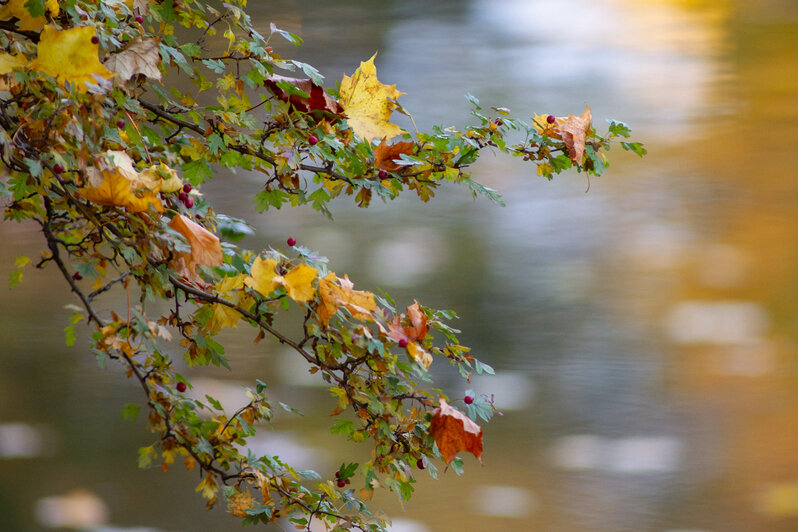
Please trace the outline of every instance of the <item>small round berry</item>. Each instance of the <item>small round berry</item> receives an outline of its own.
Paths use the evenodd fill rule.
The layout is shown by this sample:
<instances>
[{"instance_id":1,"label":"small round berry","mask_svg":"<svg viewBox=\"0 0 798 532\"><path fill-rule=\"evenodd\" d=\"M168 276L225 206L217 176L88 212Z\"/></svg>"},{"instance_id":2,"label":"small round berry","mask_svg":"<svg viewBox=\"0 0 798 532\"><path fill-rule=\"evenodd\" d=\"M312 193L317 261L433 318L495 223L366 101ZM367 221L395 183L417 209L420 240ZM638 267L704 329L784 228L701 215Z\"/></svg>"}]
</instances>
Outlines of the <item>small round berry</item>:
<instances>
[{"instance_id":1,"label":"small round berry","mask_svg":"<svg viewBox=\"0 0 798 532\"><path fill-rule=\"evenodd\" d=\"M56 174L60 174L64 172L64 167L60 164L56 163L53 167L53 172Z\"/></svg>"},{"instance_id":2,"label":"small round berry","mask_svg":"<svg viewBox=\"0 0 798 532\"><path fill-rule=\"evenodd\" d=\"M180 192L178 195L179 200L183 203L185 203L186 202L188 198L188 194L184 192Z\"/></svg>"},{"instance_id":3,"label":"small round berry","mask_svg":"<svg viewBox=\"0 0 798 532\"><path fill-rule=\"evenodd\" d=\"M96 35L91 37L91 43L96 45L97 44L99 43L99 37L96 36Z\"/></svg>"},{"instance_id":4,"label":"small round berry","mask_svg":"<svg viewBox=\"0 0 798 532\"><path fill-rule=\"evenodd\" d=\"M187 387L185 383L183 382L178 382L176 386L177 390L181 393L183 393L186 391Z\"/></svg>"},{"instance_id":5,"label":"small round berry","mask_svg":"<svg viewBox=\"0 0 798 532\"><path fill-rule=\"evenodd\" d=\"M125 121L121 119L119 119L116 123L117 127L120 129L124 128L125 126Z\"/></svg>"},{"instance_id":6,"label":"small round berry","mask_svg":"<svg viewBox=\"0 0 798 532\"><path fill-rule=\"evenodd\" d=\"M383 180L387 178L388 177L388 173L386 170L382 169L380 169L379 172L378 177L379 175L379 179Z\"/></svg>"},{"instance_id":7,"label":"small round berry","mask_svg":"<svg viewBox=\"0 0 798 532\"><path fill-rule=\"evenodd\" d=\"M75 272L72 276L73 280L78 281L82 280L83 279L82 275L78 272Z\"/></svg>"},{"instance_id":8,"label":"small round berry","mask_svg":"<svg viewBox=\"0 0 798 532\"><path fill-rule=\"evenodd\" d=\"M297 241L295 238L291 237L287 239L287 244L292 247L296 245Z\"/></svg>"},{"instance_id":9,"label":"small round berry","mask_svg":"<svg viewBox=\"0 0 798 532\"><path fill-rule=\"evenodd\" d=\"M173 294L172 290L167 290L164 295L168 298L172 298L174 294Z\"/></svg>"},{"instance_id":10,"label":"small round berry","mask_svg":"<svg viewBox=\"0 0 798 532\"><path fill-rule=\"evenodd\" d=\"M423 459L419 458L416 463L417 468L421 470L425 469L425 465Z\"/></svg>"},{"instance_id":11,"label":"small round berry","mask_svg":"<svg viewBox=\"0 0 798 532\"><path fill-rule=\"evenodd\" d=\"M342 479L339 479L337 482L337 486L340 488L342 488L346 486L346 481Z\"/></svg>"},{"instance_id":12,"label":"small round berry","mask_svg":"<svg viewBox=\"0 0 798 532\"><path fill-rule=\"evenodd\" d=\"M193 188L191 184L185 183L182 188L183 192L187 194L193 190Z\"/></svg>"},{"instance_id":13,"label":"small round berry","mask_svg":"<svg viewBox=\"0 0 798 532\"><path fill-rule=\"evenodd\" d=\"M340 478L340 471L336 471L335 474L336 479Z\"/></svg>"},{"instance_id":14,"label":"small round berry","mask_svg":"<svg viewBox=\"0 0 798 532\"><path fill-rule=\"evenodd\" d=\"M194 206L194 201L191 197L187 197L186 201L184 201L185 208L186 207L190 209Z\"/></svg>"},{"instance_id":15,"label":"small round berry","mask_svg":"<svg viewBox=\"0 0 798 532\"><path fill-rule=\"evenodd\" d=\"M505 123L500 118L496 118L495 121L495 122L497 126L501 126Z\"/></svg>"},{"instance_id":16,"label":"small round berry","mask_svg":"<svg viewBox=\"0 0 798 532\"><path fill-rule=\"evenodd\" d=\"M556 121L556 117L553 115L548 115L546 119L546 121L550 124L554 123Z\"/></svg>"},{"instance_id":17,"label":"small round berry","mask_svg":"<svg viewBox=\"0 0 798 532\"><path fill-rule=\"evenodd\" d=\"M135 17L135 21L140 24L143 23L144 20L142 16L141 17L140 15Z\"/></svg>"},{"instance_id":18,"label":"small round berry","mask_svg":"<svg viewBox=\"0 0 798 532\"><path fill-rule=\"evenodd\" d=\"M403 348L407 347L408 343L408 340L404 338L401 338L398 343L399 347Z\"/></svg>"},{"instance_id":19,"label":"small round berry","mask_svg":"<svg viewBox=\"0 0 798 532\"><path fill-rule=\"evenodd\" d=\"M308 138L308 142L310 145L314 145L318 143L318 138L314 135L312 135Z\"/></svg>"},{"instance_id":20,"label":"small round berry","mask_svg":"<svg viewBox=\"0 0 798 532\"><path fill-rule=\"evenodd\" d=\"M473 403L474 399L475 398L469 395L465 395L464 400L465 404L469 405Z\"/></svg>"}]
</instances>

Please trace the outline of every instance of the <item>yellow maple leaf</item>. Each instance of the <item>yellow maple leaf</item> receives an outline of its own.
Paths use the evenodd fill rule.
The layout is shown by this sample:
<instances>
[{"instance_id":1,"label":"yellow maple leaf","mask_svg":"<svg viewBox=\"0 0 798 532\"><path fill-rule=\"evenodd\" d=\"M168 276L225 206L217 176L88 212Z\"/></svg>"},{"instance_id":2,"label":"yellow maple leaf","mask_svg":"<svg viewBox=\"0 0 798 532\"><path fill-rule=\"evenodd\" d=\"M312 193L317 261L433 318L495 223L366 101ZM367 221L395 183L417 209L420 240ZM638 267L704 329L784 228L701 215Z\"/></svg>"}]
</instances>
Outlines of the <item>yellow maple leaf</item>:
<instances>
[{"instance_id":1,"label":"yellow maple leaf","mask_svg":"<svg viewBox=\"0 0 798 532\"><path fill-rule=\"evenodd\" d=\"M25 31L38 31L44 27L46 20L44 16L32 16L25 5L28 0L9 0L0 10L0 20L5 20L16 17L19 21L17 29ZM60 10L57 0L46 0L45 7L50 16L54 17L58 15Z\"/></svg>"},{"instance_id":2,"label":"yellow maple leaf","mask_svg":"<svg viewBox=\"0 0 798 532\"><path fill-rule=\"evenodd\" d=\"M393 100L404 94L397 90L395 85L388 86L383 84L378 80L374 63L375 54L366 62L361 62L360 66L351 77L345 75L341 81L340 96L340 103L343 107L349 125L356 134L369 142L375 138L392 138L404 132L401 128L390 122L391 113L398 106Z\"/></svg>"},{"instance_id":3,"label":"yellow maple leaf","mask_svg":"<svg viewBox=\"0 0 798 532\"><path fill-rule=\"evenodd\" d=\"M336 287L335 282L337 278L334 272L330 272L326 277L319 279L319 288L320 304L315 308L320 322L324 325L328 325L330 319L337 311L339 307L338 299L336 296Z\"/></svg>"},{"instance_id":4,"label":"yellow maple leaf","mask_svg":"<svg viewBox=\"0 0 798 532\"><path fill-rule=\"evenodd\" d=\"M36 59L30 63L30 68L57 78L60 84L69 82L75 85L78 90L87 91L86 83L96 84L95 75L104 78L109 79L114 76L98 59L99 48L97 44L92 43L91 39L95 32L94 28L89 26L60 30L52 26L46 26L41 34L37 50L38 54Z\"/></svg>"},{"instance_id":5,"label":"yellow maple leaf","mask_svg":"<svg viewBox=\"0 0 798 532\"><path fill-rule=\"evenodd\" d=\"M245 280L245 284L258 292L266 298L275 290L279 283L280 278L274 271L279 261L272 259L268 259L264 260L257 256L252 265L250 271L250 275Z\"/></svg>"},{"instance_id":6,"label":"yellow maple leaf","mask_svg":"<svg viewBox=\"0 0 798 532\"><path fill-rule=\"evenodd\" d=\"M298 302L306 302L313 298L315 291L312 282L318 274L318 270L304 264L300 264L294 268L284 276L280 278L281 282L286 289L288 296L292 299Z\"/></svg>"},{"instance_id":7,"label":"yellow maple leaf","mask_svg":"<svg viewBox=\"0 0 798 532\"><path fill-rule=\"evenodd\" d=\"M241 317L240 313L226 305L219 303L212 304L212 314L207 326L208 330L217 332L224 327L236 327L238 321Z\"/></svg>"}]
</instances>

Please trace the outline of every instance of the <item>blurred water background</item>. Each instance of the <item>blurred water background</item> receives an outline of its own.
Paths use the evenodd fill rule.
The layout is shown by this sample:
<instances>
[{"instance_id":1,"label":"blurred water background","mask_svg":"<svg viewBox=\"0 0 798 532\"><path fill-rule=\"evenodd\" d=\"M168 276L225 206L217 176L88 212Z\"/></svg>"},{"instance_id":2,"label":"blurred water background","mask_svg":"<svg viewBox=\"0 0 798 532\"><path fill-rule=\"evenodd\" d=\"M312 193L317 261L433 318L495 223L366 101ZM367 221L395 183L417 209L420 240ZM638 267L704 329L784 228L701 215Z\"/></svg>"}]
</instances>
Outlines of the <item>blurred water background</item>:
<instances>
[{"instance_id":1,"label":"blurred water background","mask_svg":"<svg viewBox=\"0 0 798 532\"><path fill-rule=\"evenodd\" d=\"M334 271L348 272L359 288L385 288L403 305L417 297L428 306L457 309L464 342L497 370L497 377L474 382L479 393L494 393L503 414L485 427L484 468L468 455L463 478L449 471L437 482L424 478L404 510L389 493L374 502L394 518L396 532L496 531L783 532L798 530L798 296L798 4L789 0L422 0L319 2L282 0L250 4L266 33L270 21L305 38L300 49L278 42L280 51L319 67L331 85L376 51L380 79L407 93L401 100L421 127L468 123L467 91L487 105L509 106L516 115L581 113L587 102L599 128L606 117L626 120L651 153L643 160L618 150L608 175L591 183L575 172L547 183L520 161L486 154L474 170L478 180L503 192L507 207L471 199L467 190L447 186L427 205L409 197L362 211L345 200L334 204L335 223L306 208L257 215L249 198L260 187L257 175L221 174L203 190L222 211L246 218L258 230L248 247L282 246L289 235L329 257ZM124 422L119 413L123 403L138 400L139 389L116 367L100 370L83 342L66 349L62 334L71 297L54 271L28 272L21 287L5 293L0 311L0 531L38 531L64 527L98 531L176 532L239 530L239 524L220 510L205 513L193 473L135 469L136 449L152 441L142 422ZM186 371L196 387L232 401L257 377L271 384L274 398L303 410L305 417L281 415L253 446L331 476L342 460L355 460L368 451L329 434L328 394L291 355L275 346L253 345L248 335L229 335L233 371ZM35 227L0 223L0 278L7 278L17 254L36 255L43 243ZM457 398L467 386L453 375L440 371L438 381Z\"/></svg>"}]
</instances>

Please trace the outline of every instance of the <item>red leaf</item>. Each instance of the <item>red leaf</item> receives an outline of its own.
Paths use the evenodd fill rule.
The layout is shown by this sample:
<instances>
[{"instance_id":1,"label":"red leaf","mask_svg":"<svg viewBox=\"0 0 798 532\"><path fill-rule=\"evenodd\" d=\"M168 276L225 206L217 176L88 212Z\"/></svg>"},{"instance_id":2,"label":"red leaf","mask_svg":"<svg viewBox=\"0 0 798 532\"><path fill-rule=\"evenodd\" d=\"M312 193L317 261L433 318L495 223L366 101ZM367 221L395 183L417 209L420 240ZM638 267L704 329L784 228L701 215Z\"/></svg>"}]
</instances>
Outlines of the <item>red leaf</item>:
<instances>
[{"instance_id":1,"label":"red leaf","mask_svg":"<svg viewBox=\"0 0 798 532\"><path fill-rule=\"evenodd\" d=\"M471 452L480 462L483 450L482 430L476 423L461 412L448 404L445 400L440 398L440 407L433 411L433 416L430 426L430 434L435 440L444 460L448 464L455 458L458 452L463 451Z\"/></svg>"},{"instance_id":2,"label":"red leaf","mask_svg":"<svg viewBox=\"0 0 798 532\"><path fill-rule=\"evenodd\" d=\"M338 102L328 95L324 90L322 86L316 84L310 79L304 79L291 78L277 75L273 75L263 83L279 98L284 101L289 101L298 110L305 112L309 112L319 110L329 112L342 117L344 112ZM298 95L290 94L278 86L276 82L287 82L301 90L310 96L309 98L304 98Z\"/></svg>"}]
</instances>

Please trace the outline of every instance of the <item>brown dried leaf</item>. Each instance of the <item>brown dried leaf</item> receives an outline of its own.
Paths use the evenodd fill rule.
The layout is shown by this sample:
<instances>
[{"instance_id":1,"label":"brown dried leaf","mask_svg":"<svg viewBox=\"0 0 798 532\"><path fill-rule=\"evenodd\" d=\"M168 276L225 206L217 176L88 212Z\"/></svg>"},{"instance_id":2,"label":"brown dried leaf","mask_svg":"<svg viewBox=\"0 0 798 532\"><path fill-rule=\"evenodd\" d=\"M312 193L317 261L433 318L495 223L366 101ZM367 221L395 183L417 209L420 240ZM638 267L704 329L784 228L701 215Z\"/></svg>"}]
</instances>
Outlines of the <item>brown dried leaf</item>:
<instances>
[{"instance_id":1,"label":"brown dried leaf","mask_svg":"<svg viewBox=\"0 0 798 532\"><path fill-rule=\"evenodd\" d=\"M455 458L458 452L463 451L471 452L480 462L483 450L482 430L476 423L461 412L448 404L442 397L438 408L433 411L433 416L429 431L435 440L444 460L448 464Z\"/></svg>"},{"instance_id":2,"label":"brown dried leaf","mask_svg":"<svg viewBox=\"0 0 798 532\"><path fill-rule=\"evenodd\" d=\"M119 80L126 81L139 74L157 81L161 81L161 72L159 66L161 58L158 48L158 41L154 39L144 39L140 37L136 37L129 42L125 49L118 53L112 55L103 63L109 70L116 73Z\"/></svg>"},{"instance_id":3,"label":"brown dried leaf","mask_svg":"<svg viewBox=\"0 0 798 532\"><path fill-rule=\"evenodd\" d=\"M561 121L558 120L556 130L568 148L568 154L573 163L581 166L584 156L586 137L590 130L592 117L590 108L586 105L586 111L579 117L571 114L565 119Z\"/></svg>"},{"instance_id":4,"label":"brown dried leaf","mask_svg":"<svg viewBox=\"0 0 798 532\"><path fill-rule=\"evenodd\" d=\"M427 318L416 300L413 305L407 307L407 317L410 322L410 326L404 328L405 333L411 338L415 340L421 340L426 336L429 331L429 327L427 323Z\"/></svg>"}]
</instances>

